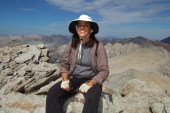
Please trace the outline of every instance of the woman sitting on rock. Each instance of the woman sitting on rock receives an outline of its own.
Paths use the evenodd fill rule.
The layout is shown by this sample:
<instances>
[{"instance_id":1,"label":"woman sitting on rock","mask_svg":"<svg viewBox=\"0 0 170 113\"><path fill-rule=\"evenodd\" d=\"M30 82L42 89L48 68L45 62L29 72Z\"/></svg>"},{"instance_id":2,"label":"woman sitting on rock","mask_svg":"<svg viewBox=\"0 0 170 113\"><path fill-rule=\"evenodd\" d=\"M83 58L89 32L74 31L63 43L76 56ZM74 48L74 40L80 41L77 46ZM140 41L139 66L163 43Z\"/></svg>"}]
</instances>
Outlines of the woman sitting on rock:
<instances>
[{"instance_id":1,"label":"woman sitting on rock","mask_svg":"<svg viewBox=\"0 0 170 113\"><path fill-rule=\"evenodd\" d=\"M85 100L84 107L82 112L85 113L97 113L98 111L98 105L100 98L102 90L102 84L106 79L108 76L109 72L107 54L106 56L106 51L103 45L96 39L95 34L99 33L99 28L97 23L93 21L92 22L92 18L86 15L81 15L78 19L71 21L68 28L71 33L73 33L72 40L66 47L63 53L60 69L60 73L63 80L59 82L52 86L50 90L48 91L46 103L46 113L63 113L63 105L66 100L77 93L83 93L85 98Z\"/></svg>"}]
</instances>

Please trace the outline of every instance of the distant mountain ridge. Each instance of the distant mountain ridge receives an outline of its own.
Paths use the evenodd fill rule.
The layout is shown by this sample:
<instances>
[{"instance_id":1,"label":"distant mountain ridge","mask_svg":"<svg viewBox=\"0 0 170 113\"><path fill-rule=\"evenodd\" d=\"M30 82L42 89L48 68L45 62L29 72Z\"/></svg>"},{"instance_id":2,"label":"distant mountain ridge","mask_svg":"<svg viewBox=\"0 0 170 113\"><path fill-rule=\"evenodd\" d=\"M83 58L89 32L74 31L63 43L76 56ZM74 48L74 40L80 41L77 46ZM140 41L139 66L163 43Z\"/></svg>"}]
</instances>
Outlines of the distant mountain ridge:
<instances>
[{"instance_id":1,"label":"distant mountain ridge","mask_svg":"<svg viewBox=\"0 0 170 113\"><path fill-rule=\"evenodd\" d=\"M33 35L12 35L4 36L0 36L0 47L9 46L15 46L25 44L37 44L41 43L45 44L46 47L50 49L54 49L59 47L70 42L71 39L70 36L56 35L47 36L45 35L37 35L31 34Z\"/></svg>"},{"instance_id":2,"label":"distant mountain ridge","mask_svg":"<svg viewBox=\"0 0 170 113\"><path fill-rule=\"evenodd\" d=\"M125 44L133 42L134 43L139 45L143 47L158 46L163 47L169 51L170 51L170 44L164 43L160 41L153 41L143 37L139 36L138 37L132 38L117 39L110 39L112 40L104 39L98 39L104 44L102 45L106 45L108 43L115 44L116 43L120 43L124 45Z\"/></svg>"},{"instance_id":3,"label":"distant mountain ridge","mask_svg":"<svg viewBox=\"0 0 170 113\"><path fill-rule=\"evenodd\" d=\"M42 35L37 35L31 34L33 35L6 35L0 36L0 47L9 46L15 46L25 44L37 44L41 43L45 44L45 46L51 50L54 50L59 47L70 42L71 40L71 36L63 35L58 34L58 35L55 34L50 36ZM143 47L158 46L159 46L163 47L169 51L170 51L170 44L168 44L168 41L170 41L170 37L164 39L160 41L153 41L148 39L141 36L137 36L139 37L131 38L125 38L121 39L117 38L111 39L97 37L97 39L105 45L108 43L114 44L116 43L120 43L124 45L124 44L133 42L134 43L139 45Z\"/></svg>"},{"instance_id":4,"label":"distant mountain ridge","mask_svg":"<svg viewBox=\"0 0 170 113\"><path fill-rule=\"evenodd\" d=\"M161 41L161 42L170 44L170 37L168 37L162 40Z\"/></svg>"}]
</instances>

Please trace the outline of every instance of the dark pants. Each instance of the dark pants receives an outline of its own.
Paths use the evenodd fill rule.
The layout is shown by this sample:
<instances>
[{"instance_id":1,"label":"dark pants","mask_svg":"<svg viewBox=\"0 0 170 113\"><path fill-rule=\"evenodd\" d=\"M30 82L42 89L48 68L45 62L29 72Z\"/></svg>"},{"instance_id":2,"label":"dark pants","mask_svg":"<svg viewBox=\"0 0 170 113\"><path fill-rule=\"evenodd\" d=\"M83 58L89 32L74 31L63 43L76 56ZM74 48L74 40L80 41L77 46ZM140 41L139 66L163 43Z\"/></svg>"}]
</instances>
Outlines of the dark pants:
<instances>
[{"instance_id":1,"label":"dark pants","mask_svg":"<svg viewBox=\"0 0 170 113\"><path fill-rule=\"evenodd\" d=\"M71 78L70 81L72 90L68 92L62 89L61 88L61 81L52 86L50 90L48 92L46 102L46 113L63 113L63 105L66 100L70 97L76 94L77 93L76 88L77 90L80 86L82 84L89 80L90 79L83 79L75 78ZM84 95L85 99L85 101L83 111L82 113L98 113L98 104L100 99L102 88L102 86L100 85L96 85L94 86L88 90L88 92Z\"/></svg>"}]
</instances>

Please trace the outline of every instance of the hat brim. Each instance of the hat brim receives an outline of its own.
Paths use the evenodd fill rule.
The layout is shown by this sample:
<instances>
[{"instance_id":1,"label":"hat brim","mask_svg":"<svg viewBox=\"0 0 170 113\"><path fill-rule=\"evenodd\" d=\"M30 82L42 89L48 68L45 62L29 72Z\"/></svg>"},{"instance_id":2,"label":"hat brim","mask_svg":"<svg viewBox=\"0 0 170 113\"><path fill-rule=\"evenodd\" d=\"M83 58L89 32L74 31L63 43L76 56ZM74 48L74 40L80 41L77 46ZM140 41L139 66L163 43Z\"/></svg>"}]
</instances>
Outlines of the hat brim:
<instances>
[{"instance_id":1,"label":"hat brim","mask_svg":"<svg viewBox=\"0 0 170 113\"><path fill-rule=\"evenodd\" d=\"M77 22L81 20L74 20L70 22L68 28L71 33L75 34L77 32L76 29ZM96 34L99 32L99 27L97 23L93 21L87 21L90 22L91 26L92 30L93 28L93 33ZM84 21L83 19L82 21Z\"/></svg>"}]
</instances>

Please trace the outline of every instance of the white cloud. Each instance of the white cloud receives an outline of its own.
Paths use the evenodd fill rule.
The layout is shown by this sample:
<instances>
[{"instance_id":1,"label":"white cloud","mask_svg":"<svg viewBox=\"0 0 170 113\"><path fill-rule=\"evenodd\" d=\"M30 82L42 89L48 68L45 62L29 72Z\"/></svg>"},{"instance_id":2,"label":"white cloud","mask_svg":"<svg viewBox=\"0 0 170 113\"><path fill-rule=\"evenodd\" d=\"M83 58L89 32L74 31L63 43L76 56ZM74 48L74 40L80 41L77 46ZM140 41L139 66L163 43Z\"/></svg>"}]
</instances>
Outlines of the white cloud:
<instances>
[{"instance_id":1,"label":"white cloud","mask_svg":"<svg viewBox=\"0 0 170 113\"><path fill-rule=\"evenodd\" d=\"M68 23L64 22L54 22L51 24L47 26L53 26L53 27L57 26L61 26L65 25L65 26L69 23L67 22Z\"/></svg>"},{"instance_id":2,"label":"white cloud","mask_svg":"<svg viewBox=\"0 0 170 113\"><path fill-rule=\"evenodd\" d=\"M85 2L82 0L70 0L72 1L68 0L45 0L52 5L54 5L58 6L62 9L74 12L79 12L84 11L84 8L81 7L85 7L83 5Z\"/></svg>"},{"instance_id":3,"label":"white cloud","mask_svg":"<svg viewBox=\"0 0 170 113\"><path fill-rule=\"evenodd\" d=\"M62 9L74 12L84 13L85 12L90 13L92 12L99 15L101 19L100 22L102 24L111 24L130 23L134 23L139 22L141 23L155 21L159 22L163 21L170 22L170 20L169 20L165 18L170 18L170 15L165 14L165 16L162 12L170 10L170 4L169 0L124 0L93 0L91 1L83 0L45 0L49 3L53 5L55 5L61 8ZM161 18L160 16L161 12L163 15L164 17Z\"/></svg>"},{"instance_id":4,"label":"white cloud","mask_svg":"<svg viewBox=\"0 0 170 113\"><path fill-rule=\"evenodd\" d=\"M30 11L35 11L37 9L23 9L25 8L21 9L21 10Z\"/></svg>"},{"instance_id":5,"label":"white cloud","mask_svg":"<svg viewBox=\"0 0 170 113\"><path fill-rule=\"evenodd\" d=\"M99 13L102 17L102 21L100 22L105 23L103 22L110 24L128 23L141 23L145 22L158 21L160 20L160 16L159 14L163 11L170 10L170 8L168 7L170 4L161 3L157 3L157 2L161 0L155 0L155 4L153 0L134 0L136 1L128 0L119 0L112 4L116 6L114 6L105 8L100 8L100 10L98 10ZM170 17L169 15L166 15L167 18ZM165 19L167 20L166 17Z\"/></svg>"}]
</instances>

